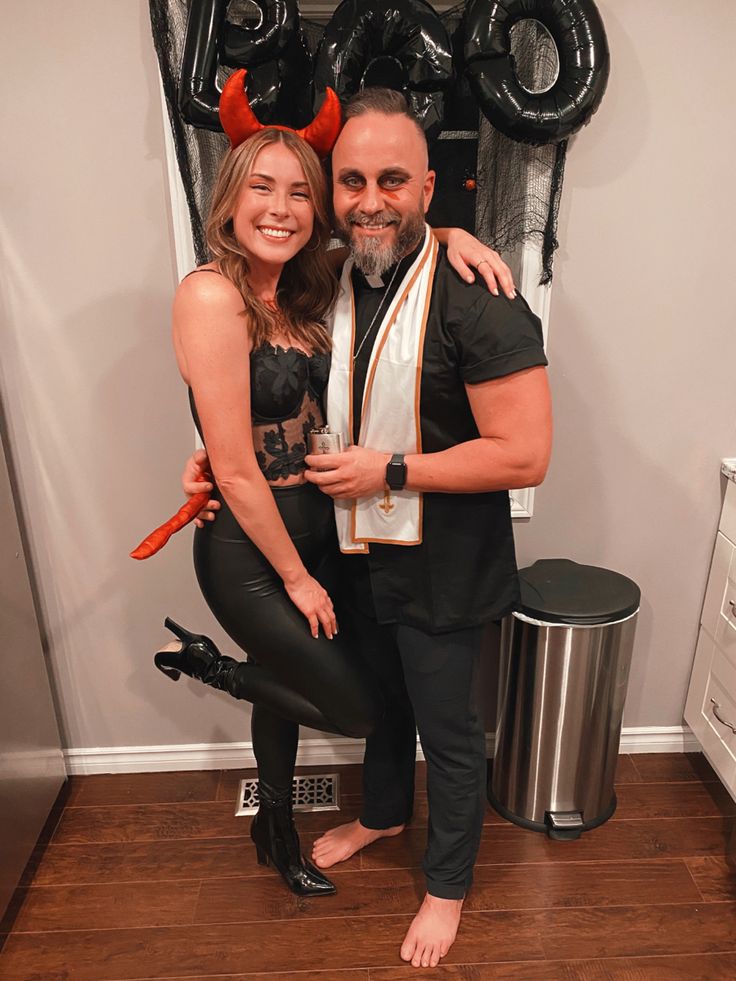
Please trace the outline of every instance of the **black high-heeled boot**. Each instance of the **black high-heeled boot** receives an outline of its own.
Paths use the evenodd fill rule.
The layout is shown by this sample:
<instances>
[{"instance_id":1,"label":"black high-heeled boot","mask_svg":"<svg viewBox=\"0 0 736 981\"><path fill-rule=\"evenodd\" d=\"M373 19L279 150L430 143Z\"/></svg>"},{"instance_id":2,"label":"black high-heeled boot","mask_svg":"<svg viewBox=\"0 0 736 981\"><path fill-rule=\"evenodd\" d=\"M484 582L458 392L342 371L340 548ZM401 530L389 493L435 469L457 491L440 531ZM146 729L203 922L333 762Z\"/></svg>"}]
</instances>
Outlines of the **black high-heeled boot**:
<instances>
[{"instance_id":1,"label":"black high-heeled boot","mask_svg":"<svg viewBox=\"0 0 736 981\"><path fill-rule=\"evenodd\" d=\"M297 832L294 823L291 793L278 798L270 796L261 783L259 787L259 809L252 822L250 831L251 837L256 847L257 857L259 865L271 865L278 871L291 891L297 895L305 897L331 895L336 892L336 887L322 872L302 856Z\"/></svg>"},{"instance_id":2,"label":"black high-heeled boot","mask_svg":"<svg viewBox=\"0 0 736 981\"><path fill-rule=\"evenodd\" d=\"M157 668L173 681L177 681L182 673L219 690L230 691L233 671L244 663L221 654L212 640L205 636L191 633L167 617L163 624L183 642L180 651L159 651L154 656L154 662Z\"/></svg>"},{"instance_id":3,"label":"black high-heeled boot","mask_svg":"<svg viewBox=\"0 0 736 981\"><path fill-rule=\"evenodd\" d=\"M206 636L191 633L167 617L164 625L182 641L180 649L172 651L158 651L153 658L157 668L173 681L178 681L180 675L184 674L237 699L267 705L279 714L309 727L336 733L341 731L305 698L289 689L277 677L250 660L238 660L221 654L214 642Z\"/></svg>"}]
</instances>

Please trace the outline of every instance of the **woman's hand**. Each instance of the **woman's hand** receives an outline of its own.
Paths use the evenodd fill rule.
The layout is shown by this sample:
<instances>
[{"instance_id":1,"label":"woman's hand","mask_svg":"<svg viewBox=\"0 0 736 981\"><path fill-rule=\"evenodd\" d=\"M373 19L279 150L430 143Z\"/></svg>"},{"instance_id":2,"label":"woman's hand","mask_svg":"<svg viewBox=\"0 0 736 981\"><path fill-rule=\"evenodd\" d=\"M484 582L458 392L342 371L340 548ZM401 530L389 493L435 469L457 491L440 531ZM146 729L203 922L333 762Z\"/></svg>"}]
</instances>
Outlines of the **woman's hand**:
<instances>
[{"instance_id":1,"label":"woman's hand","mask_svg":"<svg viewBox=\"0 0 736 981\"><path fill-rule=\"evenodd\" d=\"M319 625L321 624L326 635L330 641L337 632L337 624L333 604L328 594L318 581L308 574L305 570L302 576L293 582L284 582L285 589L290 599L308 621L312 635L316 639L319 633Z\"/></svg>"},{"instance_id":2,"label":"woman's hand","mask_svg":"<svg viewBox=\"0 0 736 981\"><path fill-rule=\"evenodd\" d=\"M204 491L209 491L213 489L209 467L209 459L204 449L198 449L187 460L181 479L184 492L189 497ZM199 528L204 528L204 521L213 521L216 516L215 512L220 508L220 503L216 500L210 500L207 504L206 508L202 509L194 520L195 525Z\"/></svg>"},{"instance_id":3,"label":"woman's hand","mask_svg":"<svg viewBox=\"0 0 736 981\"><path fill-rule=\"evenodd\" d=\"M508 299L514 299L516 295L512 273L508 266L497 252L485 245L465 230L457 228L435 229L439 242L446 245L448 259L455 270L466 282L475 282L475 277L470 267L476 269L483 277L488 288L494 295L498 295L500 285Z\"/></svg>"}]
</instances>

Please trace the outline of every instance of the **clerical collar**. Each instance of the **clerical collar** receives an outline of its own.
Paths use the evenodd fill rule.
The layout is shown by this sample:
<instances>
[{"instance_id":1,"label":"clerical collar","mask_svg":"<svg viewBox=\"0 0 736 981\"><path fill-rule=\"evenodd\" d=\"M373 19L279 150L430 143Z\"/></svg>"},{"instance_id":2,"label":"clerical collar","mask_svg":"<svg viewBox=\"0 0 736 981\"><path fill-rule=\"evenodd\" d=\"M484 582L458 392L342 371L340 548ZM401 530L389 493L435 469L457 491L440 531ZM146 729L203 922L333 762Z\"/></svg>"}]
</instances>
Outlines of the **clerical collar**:
<instances>
[{"instance_id":1,"label":"clerical collar","mask_svg":"<svg viewBox=\"0 0 736 981\"><path fill-rule=\"evenodd\" d=\"M400 267L399 272L403 274L418 256L424 244L426 231L413 251L405 256L397 263L387 269L382 276L365 275L357 266L353 267L354 282L356 286L363 289L368 288L373 290L378 289L384 289L391 281L397 266Z\"/></svg>"}]
</instances>

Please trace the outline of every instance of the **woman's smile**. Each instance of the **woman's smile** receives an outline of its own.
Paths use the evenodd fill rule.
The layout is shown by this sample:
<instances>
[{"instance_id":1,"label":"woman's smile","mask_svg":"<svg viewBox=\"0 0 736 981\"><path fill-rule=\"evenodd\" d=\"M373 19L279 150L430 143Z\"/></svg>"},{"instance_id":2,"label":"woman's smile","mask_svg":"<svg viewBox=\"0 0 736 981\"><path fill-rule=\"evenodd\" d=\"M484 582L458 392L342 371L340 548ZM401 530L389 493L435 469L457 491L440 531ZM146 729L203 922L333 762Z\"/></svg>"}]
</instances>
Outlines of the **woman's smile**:
<instances>
[{"instance_id":1,"label":"woman's smile","mask_svg":"<svg viewBox=\"0 0 736 981\"><path fill-rule=\"evenodd\" d=\"M293 230L271 226L265 226L259 225L257 230L267 238L277 240L284 240L289 238L294 234Z\"/></svg>"}]
</instances>

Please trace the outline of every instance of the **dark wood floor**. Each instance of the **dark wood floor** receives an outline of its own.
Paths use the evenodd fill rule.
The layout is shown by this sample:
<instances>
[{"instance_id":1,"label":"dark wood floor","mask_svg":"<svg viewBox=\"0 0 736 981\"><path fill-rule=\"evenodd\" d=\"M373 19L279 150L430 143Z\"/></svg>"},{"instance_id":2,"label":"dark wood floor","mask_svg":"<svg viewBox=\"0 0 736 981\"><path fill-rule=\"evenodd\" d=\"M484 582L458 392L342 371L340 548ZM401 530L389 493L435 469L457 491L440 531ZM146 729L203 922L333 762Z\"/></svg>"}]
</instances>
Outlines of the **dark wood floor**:
<instances>
[{"instance_id":1,"label":"dark wood floor","mask_svg":"<svg viewBox=\"0 0 736 981\"><path fill-rule=\"evenodd\" d=\"M426 799L419 793L414 825L400 837L378 843L334 872L337 896L302 902L288 893L274 873L259 867L247 833L249 818L233 818L235 789L243 771L142 774L72 778L57 820L51 822L16 896L14 918L6 918L0 978L18 981L116 981L146 979L242 981L266 973L272 981L389 981L401 977L432 977L439 981L495 981L502 978L553 981L736 980L736 877L724 859L736 808L700 754L620 756L617 784L619 807L613 819L576 842L559 843L509 825L488 809L475 879L457 942L441 968L429 972L401 965L398 947L423 891L419 864L426 832ZM323 829L359 813L359 767L344 767L342 812L299 816L305 847Z\"/></svg>"}]
</instances>

